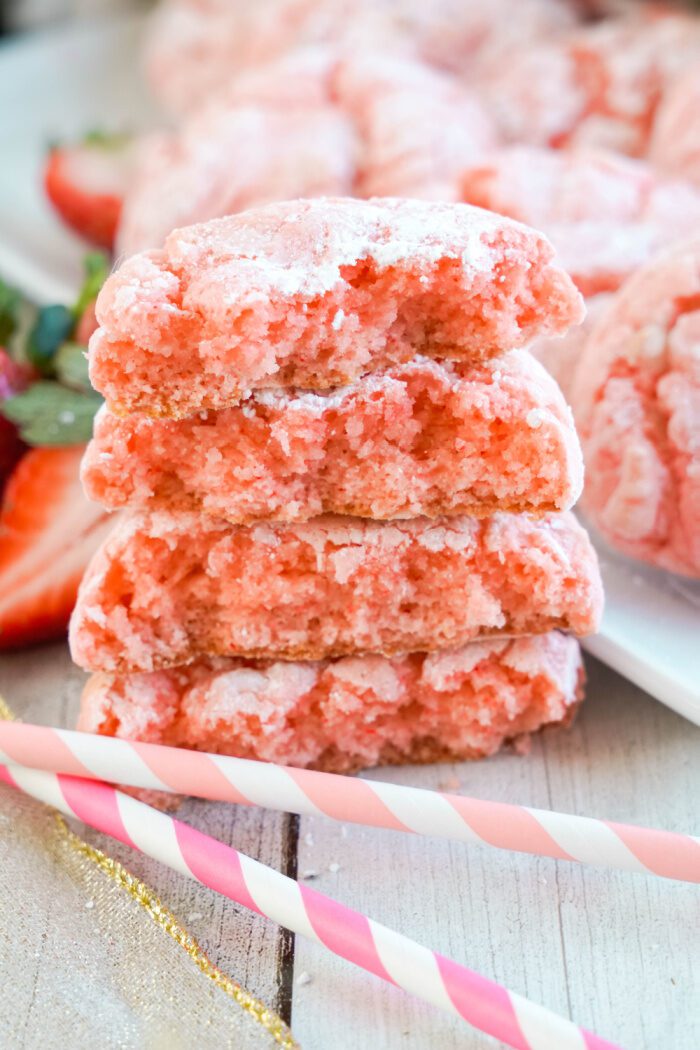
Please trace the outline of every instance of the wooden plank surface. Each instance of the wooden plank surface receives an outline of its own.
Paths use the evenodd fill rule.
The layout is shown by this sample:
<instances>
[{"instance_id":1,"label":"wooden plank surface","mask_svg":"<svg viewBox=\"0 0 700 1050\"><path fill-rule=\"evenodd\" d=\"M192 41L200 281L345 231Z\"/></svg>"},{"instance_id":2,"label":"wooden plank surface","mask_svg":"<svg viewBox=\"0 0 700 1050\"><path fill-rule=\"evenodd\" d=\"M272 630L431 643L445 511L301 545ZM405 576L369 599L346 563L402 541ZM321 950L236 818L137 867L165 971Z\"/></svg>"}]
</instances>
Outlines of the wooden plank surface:
<instances>
[{"instance_id":1,"label":"wooden plank surface","mask_svg":"<svg viewBox=\"0 0 700 1050\"><path fill-rule=\"evenodd\" d=\"M283 870L310 878L311 884L578 1021L632 1050L694 1050L700 1043L699 893L697 887L641 876L614 873L541 859L306 818L300 822L297 855L294 818L192 801L186 804L181 815L195 825ZM506 753L487 762L381 771L368 776L681 830L698 830L700 732L595 661L590 661L589 697L572 731L540 736L527 759ZM222 967L287 1016L292 995L291 1025L305 1050L433 1050L480 1050L495 1043L361 972L317 946L280 935L273 926L127 850L109 844L109 850L154 886ZM71 668L63 647L52 647L0 660L0 690L25 720L72 726L83 676Z\"/></svg>"},{"instance_id":2,"label":"wooden plank surface","mask_svg":"<svg viewBox=\"0 0 700 1050\"><path fill-rule=\"evenodd\" d=\"M349 904L604 1035L629 1049L694 1050L700 1045L700 895L697 887L650 877L604 871L566 863L349 826L343 829L322 818L301 820L298 870L319 872L312 884ZM688 831L698 828L700 732L600 664L590 661L589 697L572 731L546 733L536 740L528 759L506 753L484 763L382 771L370 776L428 787L458 790L477 796ZM311 944L297 944L292 1024L306 1050L371 1046L373 1050L475 1050L495 1045L491 1040L365 976Z\"/></svg>"},{"instance_id":3,"label":"wooden plank surface","mask_svg":"<svg viewBox=\"0 0 700 1050\"><path fill-rule=\"evenodd\" d=\"M275 1010L288 1015L291 990L291 954L293 938L272 924L157 863L105 837L92 835L90 839L149 884L195 937L218 966ZM86 676L71 664L65 645L42 647L23 654L0 657L0 692L21 720L70 727L75 726L79 694ZM295 818L261 810L188 800L177 813L180 818L270 865L293 874L295 863Z\"/></svg>"}]
</instances>

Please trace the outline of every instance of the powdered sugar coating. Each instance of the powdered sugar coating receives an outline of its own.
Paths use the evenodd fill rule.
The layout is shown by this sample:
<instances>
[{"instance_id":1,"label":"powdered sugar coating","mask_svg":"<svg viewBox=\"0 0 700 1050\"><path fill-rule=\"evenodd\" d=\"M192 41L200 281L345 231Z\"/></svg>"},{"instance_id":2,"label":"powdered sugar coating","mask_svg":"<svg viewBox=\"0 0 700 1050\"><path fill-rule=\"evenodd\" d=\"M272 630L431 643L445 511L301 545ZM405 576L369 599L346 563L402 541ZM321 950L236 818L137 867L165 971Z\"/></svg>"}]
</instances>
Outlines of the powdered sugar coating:
<instances>
[{"instance_id":1,"label":"powdered sugar coating","mask_svg":"<svg viewBox=\"0 0 700 1050\"><path fill-rule=\"evenodd\" d=\"M637 4L629 14L582 26L523 48L519 43L481 64L479 84L504 135L511 141L557 147L585 146L607 148L633 156L645 156L657 106L676 76L700 61L700 22L687 12Z\"/></svg>"},{"instance_id":2,"label":"powdered sugar coating","mask_svg":"<svg viewBox=\"0 0 700 1050\"><path fill-rule=\"evenodd\" d=\"M529 351L540 363L554 379L567 400L571 403L575 375L584 351L586 343L596 323L602 316L612 299L612 293L601 293L586 299L586 315L582 324L573 328L562 337L545 337L536 341L529 347Z\"/></svg>"},{"instance_id":3,"label":"powdered sugar coating","mask_svg":"<svg viewBox=\"0 0 700 1050\"><path fill-rule=\"evenodd\" d=\"M355 127L359 149L354 195L362 197L384 196L456 201L460 199L459 175L464 168L495 147L497 139L492 122L477 97L456 78L439 72L422 63L374 53L344 60L338 64L333 85L334 96Z\"/></svg>"},{"instance_id":4,"label":"powdered sugar coating","mask_svg":"<svg viewBox=\"0 0 700 1050\"><path fill-rule=\"evenodd\" d=\"M196 111L178 130L148 136L140 143L134 176L125 197L117 234L117 252L124 255L161 245L172 229L235 212L270 201L351 193L355 170L356 143L353 130L337 107L322 104L301 108L223 103L217 100Z\"/></svg>"},{"instance_id":5,"label":"powdered sugar coating","mask_svg":"<svg viewBox=\"0 0 700 1050\"><path fill-rule=\"evenodd\" d=\"M569 721L580 697L583 670L577 641L558 632L534 638L489 641L430 655L416 653L392 658L376 656L352 657L318 663L251 663L223 658L210 658L167 671L119 676L97 674L88 682L82 698L79 726L81 730L280 763L346 772L389 762L473 758L491 755L506 741L538 730L544 725Z\"/></svg>"},{"instance_id":6,"label":"powdered sugar coating","mask_svg":"<svg viewBox=\"0 0 700 1050\"><path fill-rule=\"evenodd\" d=\"M236 212L271 201L328 195L421 197L426 199L459 200L458 173L496 145L492 123L475 97L457 78L440 73L420 61L378 54L354 56L337 48L317 47L301 51L237 77L227 90L193 112L182 125L170 133L149 136L141 143L135 175L126 194L118 231L117 248L124 255L160 246L172 229Z\"/></svg>"},{"instance_id":7,"label":"powdered sugar coating","mask_svg":"<svg viewBox=\"0 0 700 1050\"><path fill-rule=\"evenodd\" d=\"M667 91L656 113L649 150L649 160L660 170L674 176L684 178L700 188L700 69L696 63L695 67L675 79Z\"/></svg>"},{"instance_id":8,"label":"powdered sugar coating","mask_svg":"<svg viewBox=\"0 0 700 1050\"><path fill-rule=\"evenodd\" d=\"M663 254L633 276L619 292L588 338L575 378L572 399L582 435L587 471L584 508L596 526L618 550L672 571L700 577L700 242L697 238Z\"/></svg>"},{"instance_id":9,"label":"powdered sugar coating","mask_svg":"<svg viewBox=\"0 0 700 1050\"><path fill-rule=\"evenodd\" d=\"M253 389L288 385L321 389L347 382L360 374L412 358L416 353L465 360L485 359L544 334L561 332L582 318L582 302L568 276L552 262L553 249L541 235L514 222L466 205L391 199L362 201L340 198L280 203L175 231L166 240L164 249L133 256L104 284L95 308L100 326L90 341L90 377L115 409L183 417L203 409L232 406Z\"/></svg>"},{"instance_id":10,"label":"powdered sugar coating","mask_svg":"<svg viewBox=\"0 0 700 1050\"><path fill-rule=\"evenodd\" d=\"M472 365L421 358L328 393L265 391L252 396L237 407L178 421L135 415L116 417L104 408L97 417L93 439L83 462L83 482L89 497L109 507L131 506L203 511L238 523L268 518L283 521L305 520L323 513L352 514L377 519L453 513L488 514L496 509L537 512L567 509L578 499L582 484L582 462L570 412L557 386L526 351L514 351L502 360Z\"/></svg>"},{"instance_id":11,"label":"powdered sugar coating","mask_svg":"<svg viewBox=\"0 0 700 1050\"><path fill-rule=\"evenodd\" d=\"M477 0L385 0L259 0L254 4L244 0L168 0L160 5L150 27L146 47L146 68L155 95L174 112L188 111L229 86L244 71L313 44L341 45L354 54L380 53L421 59L440 68L464 73L479 52L494 44L568 26L574 20L570 8L556 0L518 0L517 6L506 0L493 0L487 5Z\"/></svg>"},{"instance_id":12,"label":"powdered sugar coating","mask_svg":"<svg viewBox=\"0 0 700 1050\"><path fill-rule=\"evenodd\" d=\"M533 519L525 515L497 514L485 519L458 517L377 523L356 518L317 518L307 523L234 526L199 515L159 512L126 517L97 555L84 577L71 627L71 648L76 663L90 670L148 670L189 662L201 654L312 659L363 652L391 653L446 648L489 635L543 633L558 626L581 634L596 630L603 598L596 559L585 532L569 512Z\"/></svg>"},{"instance_id":13,"label":"powdered sugar coating","mask_svg":"<svg viewBox=\"0 0 700 1050\"><path fill-rule=\"evenodd\" d=\"M700 223L700 192L691 185L659 176L649 165L602 150L560 151L519 145L496 152L491 158L463 172L462 193L464 200L509 216L542 230L555 246L559 261L586 297L615 289L637 268L649 260L662 247L687 234L688 227Z\"/></svg>"}]
</instances>

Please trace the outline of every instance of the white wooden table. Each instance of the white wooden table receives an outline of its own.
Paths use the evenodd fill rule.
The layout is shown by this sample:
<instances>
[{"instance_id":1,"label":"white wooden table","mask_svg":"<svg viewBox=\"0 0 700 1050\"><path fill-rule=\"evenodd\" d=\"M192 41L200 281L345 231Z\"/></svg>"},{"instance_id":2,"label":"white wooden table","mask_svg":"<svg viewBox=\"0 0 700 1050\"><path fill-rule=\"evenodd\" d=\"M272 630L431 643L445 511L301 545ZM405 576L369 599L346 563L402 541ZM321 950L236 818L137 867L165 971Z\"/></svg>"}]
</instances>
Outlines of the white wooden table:
<instances>
[{"instance_id":1,"label":"white wooden table","mask_svg":"<svg viewBox=\"0 0 700 1050\"><path fill-rule=\"evenodd\" d=\"M182 818L289 874L313 878L313 885L613 1040L629 1050L696 1050L700 1045L700 892L696 886L418 837L191 800L181 811ZM592 659L588 698L574 727L569 732L549 732L536 739L527 758L507 753L485 762L379 771L385 779L685 831L700 830L700 731ZM112 843L109 850L147 880L200 940L217 963L286 1017L304 1050L480 1050L495 1042L336 958L317 945L306 943L148 860ZM82 674L71 667L65 647L54 646L0 659L0 690L23 720L68 726L74 724ZM41 989L32 1009L41 1011ZM29 1042L11 1050L35 1050ZM203 1032L200 1047L210 1047Z\"/></svg>"}]
</instances>

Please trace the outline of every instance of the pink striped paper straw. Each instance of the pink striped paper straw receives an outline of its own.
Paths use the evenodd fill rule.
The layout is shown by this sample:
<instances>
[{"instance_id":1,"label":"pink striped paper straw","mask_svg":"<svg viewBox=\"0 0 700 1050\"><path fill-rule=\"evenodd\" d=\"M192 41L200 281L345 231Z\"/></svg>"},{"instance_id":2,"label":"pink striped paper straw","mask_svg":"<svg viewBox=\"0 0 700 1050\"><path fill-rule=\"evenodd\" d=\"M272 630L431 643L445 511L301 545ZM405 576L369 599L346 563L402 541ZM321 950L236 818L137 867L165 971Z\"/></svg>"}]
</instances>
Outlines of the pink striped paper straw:
<instances>
[{"instance_id":1,"label":"pink striped paper straw","mask_svg":"<svg viewBox=\"0 0 700 1050\"><path fill-rule=\"evenodd\" d=\"M457 1016L518 1050L616 1050L614 1045L468 969L314 890L291 879L183 823L103 783L16 766L11 769L0 764L0 780L105 833L217 891L253 911L324 946L340 956L396 986Z\"/></svg>"},{"instance_id":2,"label":"pink striped paper straw","mask_svg":"<svg viewBox=\"0 0 700 1050\"><path fill-rule=\"evenodd\" d=\"M27 724L0 722L0 761L84 777L95 778L139 788L154 789L308 815L323 815L336 820L485 844L509 850L651 874L691 882L700 882L700 840L688 835L456 795L194 751Z\"/></svg>"}]
</instances>

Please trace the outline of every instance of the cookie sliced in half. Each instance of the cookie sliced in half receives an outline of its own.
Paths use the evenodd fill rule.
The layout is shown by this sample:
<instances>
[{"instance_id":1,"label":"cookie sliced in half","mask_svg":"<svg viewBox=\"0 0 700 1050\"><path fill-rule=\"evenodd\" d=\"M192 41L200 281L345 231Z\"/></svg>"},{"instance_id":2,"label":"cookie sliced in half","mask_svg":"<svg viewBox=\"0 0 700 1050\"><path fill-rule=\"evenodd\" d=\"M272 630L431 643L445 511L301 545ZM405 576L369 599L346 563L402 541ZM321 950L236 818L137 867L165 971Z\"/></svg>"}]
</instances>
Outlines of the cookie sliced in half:
<instances>
[{"instance_id":1,"label":"cookie sliced in half","mask_svg":"<svg viewBox=\"0 0 700 1050\"><path fill-rule=\"evenodd\" d=\"M255 389L289 386L322 390L421 355L476 362L525 345L540 335L562 333L583 317L582 301L569 277L553 259L553 248L542 235L511 220L468 205L393 199L322 198L317 200L282 202L172 232L161 249L130 257L104 285L97 302L98 329L90 341L90 379L116 412L136 411L175 417L231 406Z\"/></svg>"},{"instance_id":2,"label":"cookie sliced in half","mask_svg":"<svg viewBox=\"0 0 700 1050\"><path fill-rule=\"evenodd\" d=\"M315 659L359 653L393 653L442 649L489 636L540 634L559 627L582 635L596 630L601 612L602 590L596 557L587 536L570 512L539 517L499 513L489 518L449 517L381 523L352 518L318 518L306 523L236 526L200 515L157 512L123 518L93 560L83 581L70 632L74 660L85 669L110 671L151 670L190 662L202 654L271 659Z\"/></svg>"},{"instance_id":3,"label":"cookie sliced in half","mask_svg":"<svg viewBox=\"0 0 700 1050\"><path fill-rule=\"evenodd\" d=\"M181 420L157 419L141 414L118 416L103 408L96 421L94 437L83 463L83 482L90 498L110 508L129 506L153 509L200 511L240 524L259 520L302 521L327 513L384 519L464 513L482 516L501 510L536 513L569 509L581 493L582 459L569 408L554 380L527 351L515 351L503 358L474 365L421 358L363 378L333 392L265 391L251 396L239 406Z\"/></svg>"},{"instance_id":4,"label":"cookie sliced in half","mask_svg":"<svg viewBox=\"0 0 700 1050\"><path fill-rule=\"evenodd\" d=\"M534 638L491 640L433 654L415 653L396 657L364 656L312 663L250 662L225 658L203 658L191 664L163 671L122 675L95 674L83 692L79 728L85 731L292 765L344 772L384 764L480 758L495 753L504 743L549 725L569 722L581 698L584 674L578 643L571 637L554 632Z\"/></svg>"}]
</instances>

